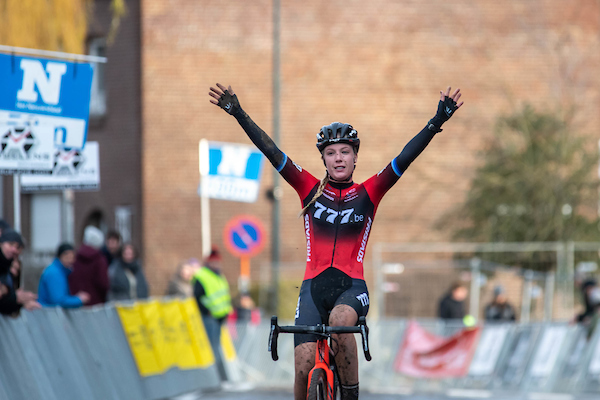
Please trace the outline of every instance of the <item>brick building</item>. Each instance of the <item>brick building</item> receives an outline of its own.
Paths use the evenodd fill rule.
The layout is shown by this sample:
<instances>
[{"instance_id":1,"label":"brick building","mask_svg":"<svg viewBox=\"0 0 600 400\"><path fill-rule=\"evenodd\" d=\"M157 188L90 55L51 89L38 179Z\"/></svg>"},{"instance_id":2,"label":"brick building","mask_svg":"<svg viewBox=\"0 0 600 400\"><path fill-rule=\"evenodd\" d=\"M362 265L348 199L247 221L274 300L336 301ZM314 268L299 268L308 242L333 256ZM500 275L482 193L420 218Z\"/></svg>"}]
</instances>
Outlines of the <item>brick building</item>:
<instances>
[{"instance_id":1,"label":"brick building","mask_svg":"<svg viewBox=\"0 0 600 400\"><path fill-rule=\"evenodd\" d=\"M435 229L436 222L463 200L478 160L477 154L491 134L498 116L518 110L525 103L552 109L573 107L575 128L596 136L600 84L595 73L600 65L600 9L594 0L476 1L434 2L378 0L365 2L307 0L281 2L281 148L296 162L319 178L325 173L315 146L315 135L320 127L333 121L350 122L359 132L362 144L354 180L362 181L383 168L435 113L439 90L449 85L463 89L465 105L381 202L370 239L370 250L376 242L430 242L450 240L450 232ZM129 220L132 241L140 246L153 294L162 294L177 263L187 257L200 257L201 246L198 162L198 142L201 138L236 143L251 143L234 119L209 103L208 88L218 82L232 85L247 113L269 134L272 130L272 0L221 2L210 0L131 0L114 43L106 48L106 112L90 124L89 139L100 141L102 191L76 194L76 238L80 236L85 223L102 221L109 228ZM284 278L292 281L290 287L300 285L305 248L302 224L297 216L301 206L295 192L284 181L281 208L281 261L286 264ZM272 186L272 168L266 164L258 202L251 204L211 200L212 241L223 249L222 229L232 216L243 213L255 215L271 227L271 202L266 194ZM91 39L105 36L110 23L107 0L97 0ZM252 262L253 280L259 280L259 267L269 262L270 244ZM237 279L239 261L225 253L224 268L232 283ZM367 251L365 266L370 280L371 253ZM24 230L27 235L27 200L24 195ZM5 182L5 199L10 197L10 186ZM10 203L5 200L4 211L10 216Z\"/></svg>"},{"instance_id":2,"label":"brick building","mask_svg":"<svg viewBox=\"0 0 600 400\"><path fill-rule=\"evenodd\" d=\"M440 217L462 201L478 161L477 153L491 133L497 116L517 110L527 102L539 107L575 106L575 125L583 131L598 126L599 81L593 77L599 66L600 13L597 2L586 0L567 2L557 0L424 2L379 0L370 2L310 1L281 3L281 148L295 161L319 178L325 172L313 143L320 126L335 121L351 122L359 132L362 144L355 179L361 182L385 166L434 113L439 91L449 85L463 89L465 105L382 201L370 239L371 247L376 242L447 241L451 233L433 228ZM268 134L272 129L272 2L172 1L148 0L142 1L143 155L144 250L152 284L159 292L177 259L200 252L200 208L196 191L198 183L198 139L250 143L236 121L209 103L206 91L217 82L233 86L245 110ZM305 249L297 195L284 181L281 220L282 262L303 262ZM232 214L252 213L270 225L271 205L266 194L272 183L272 173L266 168L259 200L254 205L211 200L213 241L222 246L221 230ZM227 275L233 280L237 272L237 260L226 256ZM253 262L253 266L269 261L269 246ZM367 270L371 259L367 253Z\"/></svg>"}]
</instances>

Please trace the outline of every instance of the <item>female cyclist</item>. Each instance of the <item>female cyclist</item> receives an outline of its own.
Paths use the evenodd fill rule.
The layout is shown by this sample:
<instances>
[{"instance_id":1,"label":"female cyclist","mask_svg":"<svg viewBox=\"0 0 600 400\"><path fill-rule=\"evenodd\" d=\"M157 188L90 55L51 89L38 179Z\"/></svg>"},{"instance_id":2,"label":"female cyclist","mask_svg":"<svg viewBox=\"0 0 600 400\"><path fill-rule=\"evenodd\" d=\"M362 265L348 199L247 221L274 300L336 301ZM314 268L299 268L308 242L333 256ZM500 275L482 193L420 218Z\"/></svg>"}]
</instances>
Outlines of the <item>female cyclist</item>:
<instances>
[{"instance_id":1,"label":"female cyclist","mask_svg":"<svg viewBox=\"0 0 600 400\"><path fill-rule=\"evenodd\" d=\"M436 115L425 126L384 169L361 184L354 183L352 177L356 164L360 141L357 132L351 125L335 122L322 128L318 134L316 144L326 168L325 178L319 180L291 160L276 145L264 131L260 129L242 109L232 88L217 83L217 88L210 87L211 102L235 117L250 139L265 155L281 175L297 192L301 200L307 248L307 267L299 295L295 318L296 325L314 325L327 322L331 326L355 326L359 316L366 316L369 306L368 292L363 275L363 262L367 242L377 207L384 194L393 186L415 158L422 152L441 127L464 102L457 103L461 96L459 88L450 95L450 87L441 93ZM342 399L358 399L358 366L356 342L353 335L343 334L333 337L338 342L334 351L342 385ZM313 335L303 335L295 334L295 380L294 391L296 400L306 400L308 373L313 366L317 337Z\"/></svg>"}]
</instances>

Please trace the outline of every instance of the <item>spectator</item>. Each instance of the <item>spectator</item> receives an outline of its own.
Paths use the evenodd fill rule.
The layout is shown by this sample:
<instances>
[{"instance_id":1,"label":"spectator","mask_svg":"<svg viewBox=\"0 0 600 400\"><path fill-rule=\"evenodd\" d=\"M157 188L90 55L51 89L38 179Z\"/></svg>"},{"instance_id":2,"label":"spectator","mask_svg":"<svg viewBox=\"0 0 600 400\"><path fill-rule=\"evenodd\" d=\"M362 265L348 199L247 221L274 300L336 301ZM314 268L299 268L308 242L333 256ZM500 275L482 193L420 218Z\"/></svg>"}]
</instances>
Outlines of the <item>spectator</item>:
<instances>
[{"instance_id":1,"label":"spectator","mask_svg":"<svg viewBox=\"0 0 600 400\"><path fill-rule=\"evenodd\" d=\"M256 306L252 297L248 294L241 294L237 300L235 309L234 313L231 317L235 322L242 323L249 323L256 324L260 322L260 310Z\"/></svg>"},{"instance_id":2,"label":"spectator","mask_svg":"<svg viewBox=\"0 0 600 400\"><path fill-rule=\"evenodd\" d=\"M105 243L101 250L103 255L106 259L108 265L110 266L114 260L120 256L121 250L121 236L116 230L110 230L107 234Z\"/></svg>"},{"instance_id":3,"label":"spectator","mask_svg":"<svg viewBox=\"0 0 600 400\"><path fill-rule=\"evenodd\" d=\"M499 285L494 288L494 298L492 302L486 306L485 311L485 320L490 321L516 321L516 314L513 306L508 302L505 290L503 286Z\"/></svg>"},{"instance_id":4,"label":"spectator","mask_svg":"<svg viewBox=\"0 0 600 400\"><path fill-rule=\"evenodd\" d=\"M9 270L12 281L13 287L16 289L20 289L22 270L22 265L21 260L17 257L15 257L12 261L11 266Z\"/></svg>"},{"instance_id":5,"label":"spectator","mask_svg":"<svg viewBox=\"0 0 600 400\"><path fill-rule=\"evenodd\" d=\"M59 246L57 250L55 259L43 272L40 279L38 289L38 298L43 307L58 306L65 308L78 308L88 303L90 299L89 294L85 292L80 292L73 296L69 292L68 278L72 271L75 258L75 252L74 247L70 244L64 243Z\"/></svg>"},{"instance_id":6,"label":"spectator","mask_svg":"<svg viewBox=\"0 0 600 400\"><path fill-rule=\"evenodd\" d=\"M580 287L582 295L585 308L583 313L576 315L576 322L583 323L589 322L595 315L598 308L598 305L594 298L593 294L596 293L597 285L597 281L593 278L588 278L582 282Z\"/></svg>"},{"instance_id":7,"label":"spectator","mask_svg":"<svg viewBox=\"0 0 600 400\"><path fill-rule=\"evenodd\" d=\"M24 246L23 240L20 234L12 229L6 227L0 236L0 283L6 287L6 294L0 298L0 313L7 315L13 315L19 312L22 307L28 310L38 309L42 306L36 301L37 297L34 293L15 288L13 280L10 271L13 260L19 256Z\"/></svg>"},{"instance_id":8,"label":"spectator","mask_svg":"<svg viewBox=\"0 0 600 400\"><path fill-rule=\"evenodd\" d=\"M88 293L90 297L88 305L93 305L106 302L109 286L108 267L105 259L100 250L103 244L104 239L102 231L93 226L87 226L84 231L83 243L77 251L72 273L69 276L70 294L84 292Z\"/></svg>"},{"instance_id":9,"label":"spectator","mask_svg":"<svg viewBox=\"0 0 600 400\"><path fill-rule=\"evenodd\" d=\"M6 295L9 293L8 285L7 285L3 282L1 278L0 279L0 299L1 299Z\"/></svg>"},{"instance_id":10,"label":"spectator","mask_svg":"<svg viewBox=\"0 0 600 400\"><path fill-rule=\"evenodd\" d=\"M120 257L115 259L109 267L110 287L109 296L109 300L128 300L143 299L148 297L148 285L141 266L137 258L136 251L132 244L128 243L122 247Z\"/></svg>"},{"instance_id":11,"label":"spectator","mask_svg":"<svg viewBox=\"0 0 600 400\"><path fill-rule=\"evenodd\" d=\"M193 276L197 269L194 269L193 260L187 260L179 264L175 273L169 282L166 294L168 296L172 296L189 297L193 296L193 290L191 282Z\"/></svg>"},{"instance_id":12,"label":"spectator","mask_svg":"<svg viewBox=\"0 0 600 400\"><path fill-rule=\"evenodd\" d=\"M439 304L438 317L444 319L463 319L466 315L464 303L468 293L464 284L460 282L453 283L448 292L441 300Z\"/></svg>"},{"instance_id":13,"label":"spectator","mask_svg":"<svg viewBox=\"0 0 600 400\"><path fill-rule=\"evenodd\" d=\"M231 299L228 282L221 272L221 257L217 249L214 247L210 254L206 259L203 266L194 274L193 281L193 292L198 304L207 334L212 347L219 372L222 380L227 380L226 372L224 368L220 342L221 329L223 322L232 311Z\"/></svg>"},{"instance_id":14,"label":"spectator","mask_svg":"<svg viewBox=\"0 0 600 400\"><path fill-rule=\"evenodd\" d=\"M11 228L9 224L3 219L0 219L0 236L2 232L2 231L6 229L10 229Z\"/></svg>"}]
</instances>

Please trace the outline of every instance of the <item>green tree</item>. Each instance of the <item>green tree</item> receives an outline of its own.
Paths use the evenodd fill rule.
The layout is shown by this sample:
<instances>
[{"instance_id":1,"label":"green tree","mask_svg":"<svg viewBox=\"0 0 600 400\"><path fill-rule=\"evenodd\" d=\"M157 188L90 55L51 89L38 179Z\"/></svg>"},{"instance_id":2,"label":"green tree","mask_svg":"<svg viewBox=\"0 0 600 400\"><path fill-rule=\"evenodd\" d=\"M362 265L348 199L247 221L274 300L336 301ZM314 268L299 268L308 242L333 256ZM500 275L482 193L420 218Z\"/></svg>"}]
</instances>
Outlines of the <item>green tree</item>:
<instances>
[{"instance_id":1,"label":"green tree","mask_svg":"<svg viewBox=\"0 0 600 400\"><path fill-rule=\"evenodd\" d=\"M493 137L482 154L483 164L477 169L465 202L442 222L445 227L450 223L455 232L455 239L488 242L562 241L575 240L598 240L598 219L596 206L599 183L596 173L598 158L596 148L586 137L573 132L566 121L555 114L538 112L526 105L521 111L509 116L499 118Z\"/></svg>"}]
</instances>

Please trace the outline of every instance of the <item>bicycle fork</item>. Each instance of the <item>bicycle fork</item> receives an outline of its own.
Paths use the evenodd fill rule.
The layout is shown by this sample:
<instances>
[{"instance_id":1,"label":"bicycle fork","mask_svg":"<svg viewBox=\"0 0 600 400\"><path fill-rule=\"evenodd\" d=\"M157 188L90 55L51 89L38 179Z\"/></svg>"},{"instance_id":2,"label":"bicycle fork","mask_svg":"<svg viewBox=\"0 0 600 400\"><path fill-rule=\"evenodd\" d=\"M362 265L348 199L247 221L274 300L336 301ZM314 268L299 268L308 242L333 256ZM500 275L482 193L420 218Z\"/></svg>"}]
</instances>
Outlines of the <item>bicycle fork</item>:
<instances>
[{"instance_id":1,"label":"bicycle fork","mask_svg":"<svg viewBox=\"0 0 600 400\"><path fill-rule=\"evenodd\" d=\"M308 380L308 385L307 390L309 390L310 384L312 378L313 372L319 369L325 370L326 378L326 383L327 399L334 399L333 388L334 374L330 367L330 350L326 340L321 339L317 341L316 353L315 360L317 360L314 366L309 373Z\"/></svg>"}]
</instances>

